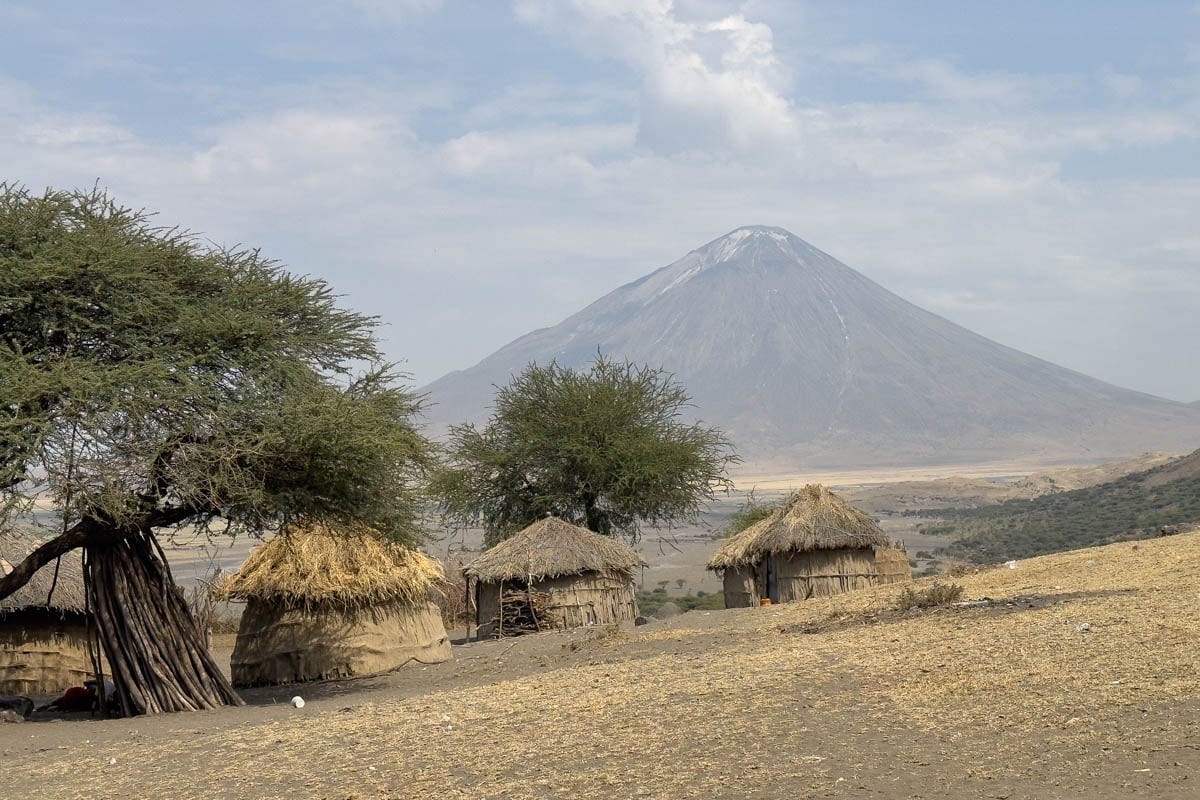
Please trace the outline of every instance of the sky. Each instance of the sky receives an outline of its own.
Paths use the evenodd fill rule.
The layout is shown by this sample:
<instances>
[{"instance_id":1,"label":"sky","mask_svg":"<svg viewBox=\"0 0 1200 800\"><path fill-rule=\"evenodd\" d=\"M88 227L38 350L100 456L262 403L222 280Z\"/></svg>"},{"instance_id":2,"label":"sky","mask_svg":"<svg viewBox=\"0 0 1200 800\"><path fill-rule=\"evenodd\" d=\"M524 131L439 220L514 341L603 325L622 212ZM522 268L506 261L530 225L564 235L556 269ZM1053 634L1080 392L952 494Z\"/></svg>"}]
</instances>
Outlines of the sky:
<instances>
[{"instance_id":1,"label":"sky","mask_svg":"<svg viewBox=\"0 0 1200 800\"><path fill-rule=\"evenodd\" d=\"M104 186L123 204L148 209L216 244L254 246L295 272L326 278L351 308L381 317L384 348L419 385L472 364L525 332L555 324L593 300L744 224L780 225L912 302L1004 344L1122 386L1182 401L1200 401L1200 8L1196 2L1043 2L717 0L348 0L0 2L0 177L35 189Z\"/></svg>"}]
</instances>

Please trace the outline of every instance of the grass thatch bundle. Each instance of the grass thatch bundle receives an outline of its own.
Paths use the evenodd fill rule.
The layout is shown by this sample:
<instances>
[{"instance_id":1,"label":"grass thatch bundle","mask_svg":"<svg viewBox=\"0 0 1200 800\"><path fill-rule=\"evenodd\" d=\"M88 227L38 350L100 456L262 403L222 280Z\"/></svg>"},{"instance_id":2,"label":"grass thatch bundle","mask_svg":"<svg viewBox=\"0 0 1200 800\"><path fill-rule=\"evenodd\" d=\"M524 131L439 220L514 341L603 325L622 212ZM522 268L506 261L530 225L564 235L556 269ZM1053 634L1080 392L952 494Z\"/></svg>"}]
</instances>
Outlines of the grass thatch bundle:
<instances>
[{"instance_id":1,"label":"grass thatch bundle","mask_svg":"<svg viewBox=\"0 0 1200 800\"><path fill-rule=\"evenodd\" d=\"M641 556L632 548L623 543L571 524L555 517L547 517L534 523L508 539L492 547L463 570L469 578L486 583L505 581L534 581L566 575L595 572L632 576L635 570L645 564Z\"/></svg>"},{"instance_id":2,"label":"grass thatch bundle","mask_svg":"<svg viewBox=\"0 0 1200 800\"><path fill-rule=\"evenodd\" d=\"M767 555L788 552L802 552L823 549L886 547L889 543L887 536L873 519L819 484L811 484L794 493L777 509L767 517L726 541L712 556L706 566L712 571L755 562Z\"/></svg>"},{"instance_id":3,"label":"grass thatch bundle","mask_svg":"<svg viewBox=\"0 0 1200 800\"><path fill-rule=\"evenodd\" d=\"M85 612L84 583L80 551L73 551L62 556L57 564L53 562L35 573L28 583L16 592L0 601L0 614L26 608L47 607L63 612ZM0 573L7 574L44 542L31 532L14 528L0 529Z\"/></svg>"},{"instance_id":4,"label":"grass thatch bundle","mask_svg":"<svg viewBox=\"0 0 1200 800\"><path fill-rule=\"evenodd\" d=\"M304 529L293 528L279 534L252 552L240 569L217 588L223 599L270 601L292 606L330 605L351 608L391 603L419 606L427 602L431 591L440 588L445 575L439 563L418 551L385 541L368 529L333 530L323 525L314 525Z\"/></svg>"}]
</instances>

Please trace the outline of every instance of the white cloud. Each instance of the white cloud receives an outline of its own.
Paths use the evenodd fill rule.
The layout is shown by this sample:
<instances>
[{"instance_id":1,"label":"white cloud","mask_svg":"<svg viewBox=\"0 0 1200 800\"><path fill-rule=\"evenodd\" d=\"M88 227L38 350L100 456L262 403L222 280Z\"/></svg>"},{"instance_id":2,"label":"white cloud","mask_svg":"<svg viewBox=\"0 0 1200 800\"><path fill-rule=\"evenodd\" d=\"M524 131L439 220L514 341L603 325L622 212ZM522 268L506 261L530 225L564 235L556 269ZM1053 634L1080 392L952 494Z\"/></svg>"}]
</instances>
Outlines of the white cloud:
<instances>
[{"instance_id":1,"label":"white cloud","mask_svg":"<svg viewBox=\"0 0 1200 800\"><path fill-rule=\"evenodd\" d=\"M917 287L910 292L908 299L925 308L936 313L951 313L993 311L1003 308L1003 304L996 297L981 297L977 292L970 290L955 291L938 288Z\"/></svg>"},{"instance_id":2,"label":"white cloud","mask_svg":"<svg viewBox=\"0 0 1200 800\"><path fill-rule=\"evenodd\" d=\"M447 142L439 149L450 171L460 175L499 170L506 166L523 170L529 168L538 169L556 161L571 170L581 167L590 168L594 158L627 153L633 141L633 129L627 125L578 125L565 130L557 128L529 129L514 131L471 132Z\"/></svg>"},{"instance_id":3,"label":"white cloud","mask_svg":"<svg viewBox=\"0 0 1200 800\"><path fill-rule=\"evenodd\" d=\"M1121 73L1116 71L1110 67L1106 67L1099 75L1099 80L1114 97L1123 100L1135 98L1143 92L1144 82L1136 75Z\"/></svg>"},{"instance_id":4,"label":"white cloud","mask_svg":"<svg viewBox=\"0 0 1200 800\"><path fill-rule=\"evenodd\" d=\"M216 142L192 157L193 175L206 181L252 176L257 180L291 180L298 176L318 171L333 170L352 176L368 170L378 150L390 143L407 138L407 131L394 128L384 119L349 113L333 113L302 109L291 109L217 128L212 133Z\"/></svg>"},{"instance_id":5,"label":"white cloud","mask_svg":"<svg viewBox=\"0 0 1200 800\"><path fill-rule=\"evenodd\" d=\"M1189 239L1176 239L1166 240L1159 242L1159 248L1167 252L1174 253L1193 253L1200 254L1200 238L1193 238Z\"/></svg>"},{"instance_id":6,"label":"white cloud","mask_svg":"<svg viewBox=\"0 0 1200 800\"><path fill-rule=\"evenodd\" d=\"M935 59L921 59L891 64L888 72L894 77L923 84L938 98L958 102L987 101L1001 103L1011 103L1025 100L1033 88L1034 82L1024 77L1000 73L990 73L969 75L943 60ZM1045 78L1037 82L1044 86Z\"/></svg>"},{"instance_id":7,"label":"white cloud","mask_svg":"<svg viewBox=\"0 0 1200 800\"><path fill-rule=\"evenodd\" d=\"M598 0L523 0L516 5L519 16L557 35L567 36L595 54L623 61L638 73L642 88L638 116L638 143L654 152L667 155L694 150L717 152L726 147L742 151L765 146L776 147L795 138L796 126L786 94L787 76L774 51L771 27L735 13L715 18L683 19L673 4L664 0L605 2Z\"/></svg>"},{"instance_id":8,"label":"white cloud","mask_svg":"<svg viewBox=\"0 0 1200 800\"><path fill-rule=\"evenodd\" d=\"M637 103L637 92L593 82L566 85L544 79L510 85L476 103L462 113L461 121L471 128L494 126L509 126L531 121L541 124L562 121L568 123L618 114L626 118Z\"/></svg>"}]
</instances>

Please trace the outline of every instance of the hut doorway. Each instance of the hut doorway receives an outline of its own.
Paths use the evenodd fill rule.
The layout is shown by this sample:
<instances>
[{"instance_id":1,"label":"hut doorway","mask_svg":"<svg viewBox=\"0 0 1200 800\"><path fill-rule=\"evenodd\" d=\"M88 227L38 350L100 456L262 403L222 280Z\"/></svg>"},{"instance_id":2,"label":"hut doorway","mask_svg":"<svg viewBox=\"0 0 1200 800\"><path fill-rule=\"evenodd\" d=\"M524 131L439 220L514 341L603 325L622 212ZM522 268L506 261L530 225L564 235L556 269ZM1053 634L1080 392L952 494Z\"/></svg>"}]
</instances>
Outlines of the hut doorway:
<instances>
[{"instance_id":1,"label":"hut doorway","mask_svg":"<svg viewBox=\"0 0 1200 800\"><path fill-rule=\"evenodd\" d=\"M766 559L766 567L767 595L773 604L780 603L779 580L779 567L775 554L770 554Z\"/></svg>"}]
</instances>

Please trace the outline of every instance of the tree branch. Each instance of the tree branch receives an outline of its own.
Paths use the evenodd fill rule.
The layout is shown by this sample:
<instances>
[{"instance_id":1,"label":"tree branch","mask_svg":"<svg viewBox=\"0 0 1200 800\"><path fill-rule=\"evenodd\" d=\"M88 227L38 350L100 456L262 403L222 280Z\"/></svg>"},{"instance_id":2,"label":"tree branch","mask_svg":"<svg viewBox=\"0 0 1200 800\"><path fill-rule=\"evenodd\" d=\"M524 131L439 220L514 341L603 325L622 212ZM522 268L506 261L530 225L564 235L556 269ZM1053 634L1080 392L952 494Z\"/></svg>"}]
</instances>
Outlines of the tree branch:
<instances>
[{"instance_id":1,"label":"tree branch","mask_svg":"<svg viewBox=\"0 0 1200 800\"><path fill-rule=\"evenodd\" d=\"M27 584L36 572L42 567L59 557L94 540L99 533L90 520L82 520L62 534L36 548L7 575L0 578L0 600L10 596Z\"/></svg>"},{"instance_id":2,"label":"tree branch","mask_svg":"<svg viewBox=\"0 0 1200 800\"><path fill-rule=\"evenodd\" d=\"M153 510L139 516L125 526L106 525L92 518L84 518L65 532L36 548L7 575L0 578L0 600L10 596L27 584L38 570L55 559L77 548L92 544L115 541L136 531L148 531L154 528L174 525L204 513L217 513L209 510L186 507L176 507Z\"/></svg>"}]
</instances>

